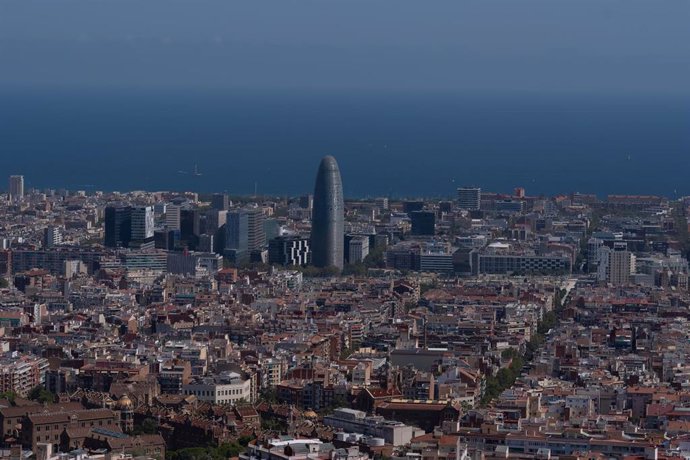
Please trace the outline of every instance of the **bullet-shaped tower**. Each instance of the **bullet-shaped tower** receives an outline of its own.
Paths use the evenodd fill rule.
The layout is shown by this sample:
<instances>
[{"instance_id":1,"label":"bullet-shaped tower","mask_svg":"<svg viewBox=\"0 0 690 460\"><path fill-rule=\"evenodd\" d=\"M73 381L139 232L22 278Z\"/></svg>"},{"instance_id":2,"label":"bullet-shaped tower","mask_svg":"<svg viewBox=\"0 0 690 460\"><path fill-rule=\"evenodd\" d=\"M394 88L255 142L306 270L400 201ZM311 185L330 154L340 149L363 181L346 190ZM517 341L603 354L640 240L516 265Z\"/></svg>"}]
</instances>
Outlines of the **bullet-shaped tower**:
<instances>
[{"instance_id":1,"label":"bullet-shaped tower","mask_svg":"<svg viewBox=\"0 0 690 460\"><path fill-rule=\"evenodd\" d=\"M317 174L313 198L312 224L311 237L312 264L317 267L327 267L334 266L342 269L344 262L344 209L342 183L338 165L334 157L326 156L321 161Z\"/></svg>"}]
</instances>

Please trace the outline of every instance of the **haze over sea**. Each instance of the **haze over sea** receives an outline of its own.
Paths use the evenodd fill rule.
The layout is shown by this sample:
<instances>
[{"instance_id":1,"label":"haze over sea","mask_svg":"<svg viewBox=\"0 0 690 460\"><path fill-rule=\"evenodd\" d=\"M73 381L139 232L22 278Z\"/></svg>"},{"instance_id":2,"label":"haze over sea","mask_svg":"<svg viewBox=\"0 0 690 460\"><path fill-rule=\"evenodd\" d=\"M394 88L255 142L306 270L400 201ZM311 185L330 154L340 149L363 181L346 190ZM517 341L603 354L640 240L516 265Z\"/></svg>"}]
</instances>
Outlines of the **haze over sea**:
<instances>
[{"instance_id":1,"label":"haze over sea","mask_svg":"<svg viewBox=\"0 0 690 460\"><path fill-rule=\"evenodd\" d=\"M509 192L516 186L525 186L529 194L552 194L576 191L605 195L611 193L690 195L690 104L688 99L665 97L579 95L489 94L375 92L295 92L104 90L14 90L0 95L0 146L5 174L25 174L28 187L97 190L193 190L201 192L226 191L232 194L253 194L256 185L259 194L310 194L320 156L334 154L340 163L346 196L452 196L457 185L476 184L487 190ZM195 164L202 175L193 175Z\"/></svg>"}]
</instances>

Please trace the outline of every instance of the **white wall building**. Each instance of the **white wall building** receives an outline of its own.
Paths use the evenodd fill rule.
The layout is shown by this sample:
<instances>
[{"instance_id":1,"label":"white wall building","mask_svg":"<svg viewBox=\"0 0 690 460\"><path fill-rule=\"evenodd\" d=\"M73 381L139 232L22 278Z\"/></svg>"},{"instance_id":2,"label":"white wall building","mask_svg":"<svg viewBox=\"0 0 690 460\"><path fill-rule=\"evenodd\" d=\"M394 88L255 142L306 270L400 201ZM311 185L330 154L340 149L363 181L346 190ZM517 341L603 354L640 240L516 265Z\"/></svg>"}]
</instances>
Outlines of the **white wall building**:
<instances>
[{"instance_id":1,"label":"white wall building","mask_svg":"<svg viewBox=\"0 0 690 460\"><path fill-rule=\"evenodd\" d=\"M238 373L231 372L214 378L205 378L194 381L188 384L183 385L182 390L182 395L193 395L202 401L210 402L214 404L236 404L240 402L253 402L254 400L251 389L251 379L244 380Z\"/></svg>"}]
</instances>

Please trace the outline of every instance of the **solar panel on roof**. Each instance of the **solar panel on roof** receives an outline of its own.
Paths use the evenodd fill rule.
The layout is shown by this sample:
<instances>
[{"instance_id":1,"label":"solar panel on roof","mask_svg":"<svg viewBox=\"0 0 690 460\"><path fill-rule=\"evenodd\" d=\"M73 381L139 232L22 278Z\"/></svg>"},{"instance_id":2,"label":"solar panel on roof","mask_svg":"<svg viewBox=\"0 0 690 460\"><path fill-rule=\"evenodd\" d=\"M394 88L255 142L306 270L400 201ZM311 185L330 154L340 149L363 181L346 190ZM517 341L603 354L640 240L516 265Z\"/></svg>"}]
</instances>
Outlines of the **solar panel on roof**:
<instances>
[{"instance_id":1,"label":"solar panel on roof","mask_svg":"<svg viewBox=\"0 0 690 460\"><path fill-rule=\"evenodd\" d=\"M92 432L113 438L124 439L129 437L127 434L106 429L97 427L92 429Z\"/></svg>"}]
</instances>

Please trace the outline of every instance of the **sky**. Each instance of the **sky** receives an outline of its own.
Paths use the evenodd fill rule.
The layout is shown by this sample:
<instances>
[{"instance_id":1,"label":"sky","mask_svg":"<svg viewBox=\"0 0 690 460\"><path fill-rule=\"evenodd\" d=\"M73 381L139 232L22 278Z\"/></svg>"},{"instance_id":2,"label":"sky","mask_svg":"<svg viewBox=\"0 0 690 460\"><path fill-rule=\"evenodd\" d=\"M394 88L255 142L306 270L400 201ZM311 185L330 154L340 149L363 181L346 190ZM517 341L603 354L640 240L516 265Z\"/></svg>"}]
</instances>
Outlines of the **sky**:
<instances>
[{"instance_id":1,"label":"sky","mask_svg":"<svg viewBox=\"0 0 690 460\"><path fill-rule=\"evenodd\" d=\"M690 0L461 0L416 1L404 0L221 0L8 0L0 2L0 88L67 86L103 88L111 87L279 90L283 89L401 91L467 91L627 93L690 95Z\"/></svg>"}]
</instances>

